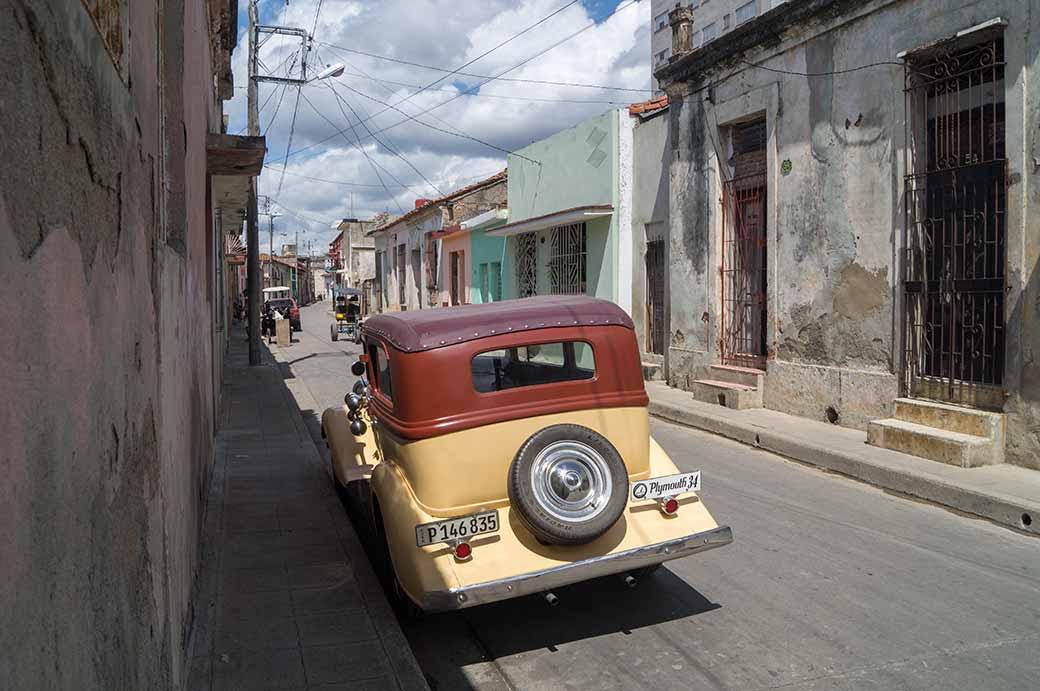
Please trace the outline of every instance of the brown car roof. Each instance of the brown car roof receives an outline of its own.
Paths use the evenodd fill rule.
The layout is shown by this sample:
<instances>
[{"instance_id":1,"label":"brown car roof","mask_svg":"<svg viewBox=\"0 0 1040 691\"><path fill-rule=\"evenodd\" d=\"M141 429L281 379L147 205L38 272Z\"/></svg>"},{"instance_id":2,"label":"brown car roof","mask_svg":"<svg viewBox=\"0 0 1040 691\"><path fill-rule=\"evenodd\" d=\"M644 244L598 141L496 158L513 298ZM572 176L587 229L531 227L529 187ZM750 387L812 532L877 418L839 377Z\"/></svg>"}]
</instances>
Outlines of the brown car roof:
<instances>
[{"instance_id":1,"label":"brown car roof","mask_svg":"<svg viewBox=\"0 0 1040 691\"><path fill-rule=\"evenodd\" d=\"M381 338L400 351L407 352L423 351L510 332L518 332L565 326L613 325L635 329L632 320L620 307L610 301L584 296L536 296L489 303L379 314L364 320L363 333Z\"/></svg>"}]
</instances>

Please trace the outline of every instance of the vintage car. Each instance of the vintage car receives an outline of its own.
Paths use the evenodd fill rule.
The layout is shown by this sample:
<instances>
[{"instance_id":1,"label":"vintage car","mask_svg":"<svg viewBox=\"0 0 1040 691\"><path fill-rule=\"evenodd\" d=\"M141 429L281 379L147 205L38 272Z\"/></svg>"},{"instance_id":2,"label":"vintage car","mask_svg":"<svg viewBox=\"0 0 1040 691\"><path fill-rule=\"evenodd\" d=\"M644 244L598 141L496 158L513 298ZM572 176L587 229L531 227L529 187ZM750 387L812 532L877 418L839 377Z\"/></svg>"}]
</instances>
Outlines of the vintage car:
<instances>
[{"instance_id":1,"label":"vintage car","mask_svg":"<svg viewBox=\"0 0 1040 691\"><path fill-rule=\"evenodd\" d=\"M699 496L701 472L680 472L649 433L648 404L633 323L625 312L611 302L582 296L544 296L485 304L376 315L362 327L363 354L352 370L360 378L342 406L324 411L321 431L331 449L334 480L347 496L362 496L375 533L385 542L394 590L425 611L454 610L539 592L555 605L554 588L592 578L619 573L629 585L661 563L731 543L731 528L718 525Z\"/></svg>"}]
</instances>

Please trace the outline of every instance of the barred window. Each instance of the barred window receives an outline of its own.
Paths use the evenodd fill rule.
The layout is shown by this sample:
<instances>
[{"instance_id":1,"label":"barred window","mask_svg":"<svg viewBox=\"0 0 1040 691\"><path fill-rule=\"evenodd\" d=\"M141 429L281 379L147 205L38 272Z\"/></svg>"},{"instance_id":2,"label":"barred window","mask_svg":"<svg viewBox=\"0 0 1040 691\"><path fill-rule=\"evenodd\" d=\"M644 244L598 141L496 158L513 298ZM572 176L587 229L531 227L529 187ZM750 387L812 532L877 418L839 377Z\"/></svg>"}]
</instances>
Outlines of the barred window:
<instances>
[{"instance_id":1,"label":"barred window","mask_svg":"<svg viewBox=\"0 0 1040 691\"><path fill-rule=\"evenodd\" d=\"M516 265L518 297L523 298L537 294L537 234L532 232L516 236Z\"/></svg>"},{"instance_id":2,"label":"barred window","mask_svg":"<svg viewBox=\"0 0 1040 691\"><path fill-rule=\"evenodd\" d=\"M577 223L554 227L551 232L551 241L550 256L548 264L551 294L586 294L586 227L584 223Z\"/></svg>"}]
</instances>

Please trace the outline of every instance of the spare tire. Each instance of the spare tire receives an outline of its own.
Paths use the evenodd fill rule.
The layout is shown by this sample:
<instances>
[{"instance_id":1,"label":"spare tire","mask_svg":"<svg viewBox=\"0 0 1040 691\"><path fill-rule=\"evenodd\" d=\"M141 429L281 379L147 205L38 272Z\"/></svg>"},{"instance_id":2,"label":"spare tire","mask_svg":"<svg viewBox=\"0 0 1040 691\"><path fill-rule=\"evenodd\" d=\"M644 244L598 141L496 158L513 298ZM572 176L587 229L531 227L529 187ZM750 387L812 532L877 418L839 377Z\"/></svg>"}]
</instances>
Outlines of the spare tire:
<instances>
[{"instance_id":1,"label":"spare tire","mask_svg":"<svg viewBox=\"0 0 1040 691\"><path fill-rule=\"evenodd\" d=\"M592 429L572 424L560 424L544 428L528 438L520 448L510 467L508 478L508 492L510 500L526 528L540 541L551 544L574 545L590 542L606 532L620 517L627 503L628 489L628 473L620 454L607 439Z\"/></svg>"}]
</instances>

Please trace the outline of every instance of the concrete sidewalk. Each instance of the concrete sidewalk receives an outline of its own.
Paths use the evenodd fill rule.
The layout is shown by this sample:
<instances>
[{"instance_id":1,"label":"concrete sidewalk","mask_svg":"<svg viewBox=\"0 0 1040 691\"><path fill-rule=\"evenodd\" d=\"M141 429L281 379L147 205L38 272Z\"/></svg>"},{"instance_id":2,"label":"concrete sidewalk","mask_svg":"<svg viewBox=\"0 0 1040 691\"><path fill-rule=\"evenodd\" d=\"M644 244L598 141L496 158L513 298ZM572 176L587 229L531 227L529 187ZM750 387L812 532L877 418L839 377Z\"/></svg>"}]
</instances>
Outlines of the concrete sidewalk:
<instances>
[{"instance_id":1,"label":"concrete sidewalk","mask_svg":"<svg viewBox=\"0 0 1040 691\"><path fill-rule=\"evenodd\" d=\"M244 330L236 328L224 371L223 398L216 461L210 485L193 646L194 655L188 688L220 691L228 689L424 689L428 687L331 484L331 480L279 368L265 346L263 367L248 368Z\"/></svg>"},{"instance_id":2,"label":"concrete sidewalk","mask_svg":"<svg viewBox=\"0 0 1040 691\"><path fill-rule=\"evenodd\" d=\"M867 445L865 432L810 420L767 409L736 410L695 401L691 394L659 382L647 382L651 414L659 418L718 434L802 462L897 492L990 520L1017 530L1040 536L1040 472L1009 465L998 465L975 468L961 468Z\"/></svg>"}]
</instances>

